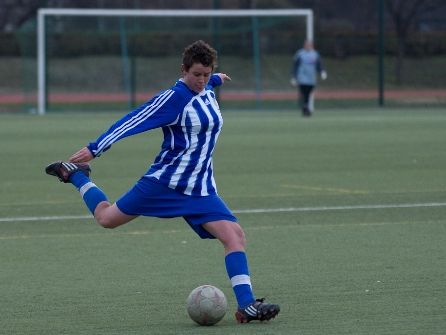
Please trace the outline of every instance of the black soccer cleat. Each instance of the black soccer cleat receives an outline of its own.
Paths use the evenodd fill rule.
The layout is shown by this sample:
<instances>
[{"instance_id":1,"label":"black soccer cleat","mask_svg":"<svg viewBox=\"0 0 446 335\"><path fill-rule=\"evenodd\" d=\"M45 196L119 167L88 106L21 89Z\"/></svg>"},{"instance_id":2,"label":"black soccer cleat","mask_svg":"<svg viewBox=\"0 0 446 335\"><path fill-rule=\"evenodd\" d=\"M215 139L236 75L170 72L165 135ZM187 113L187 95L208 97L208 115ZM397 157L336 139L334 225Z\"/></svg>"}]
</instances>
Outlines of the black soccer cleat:
<instances>
[{"instance_id":1,"label":"black soccer cleat","mask_svg":"<svg viewBox=\"0 0 446 335\"><path fill-rule=\"evenodd\" d=\"M306 117L310 117L311 115L311 111L307 108L306 107L303 111L303 116Z\"/></svg>"},{"instance_id":2,"label":"black soccer cleat","mask_svg":"<svg viewBox=\"0 0 446 335\"><path fill-rule=\"evenodd\" d=\"M263 322L264 321L268 321L276 316L280 311L280 306L277 304L270 304L264 303L264 298L258 299L244 308L239 307L235 315L238 323L247 323L251 321L256 320Z\"/></svg>"},{"instance_id":3,"label":"black soccer cleat","mask_svg":"<svg viewBox=\"0 0 446 335\"><path fill-rule=\"evenodd\" d=\"M46 173L50 175L56 176L60 181L65 183L69 183L68 179L70 175L76 172L80 171L84 173L87 177L90 175L91 169L89 163L73 163L58 161L59 162L54 162L48 165L45 169Z\"/></svg>"}]
</instances>

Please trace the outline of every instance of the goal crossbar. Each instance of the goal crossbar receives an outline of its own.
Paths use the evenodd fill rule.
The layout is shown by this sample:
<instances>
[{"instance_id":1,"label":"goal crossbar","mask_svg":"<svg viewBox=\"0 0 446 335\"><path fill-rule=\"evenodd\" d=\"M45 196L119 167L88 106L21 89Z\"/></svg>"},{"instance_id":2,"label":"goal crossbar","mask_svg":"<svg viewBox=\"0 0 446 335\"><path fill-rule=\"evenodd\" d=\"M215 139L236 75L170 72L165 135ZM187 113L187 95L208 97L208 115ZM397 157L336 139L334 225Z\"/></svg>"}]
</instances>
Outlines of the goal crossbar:
<instances>
[{"instance_id":1,"label":"goal crossbar","mask_svg":"<svg viewBox=\"0 0 446 335\"><path fill-rule=\"evenodd\" d=\"M100 9L48 8L42 8L38 10L37 19L37 66L38 114L41 115L45 114L46 108L46 89L45 34L45 16L96 16L119 17L216 17L261 17L282 16L286 17L297 16L302 16L306 17L306 39L313 40L314 35L313 24L313 9L271 9L221 10L146 10L124 9Z\"/></svg>"}]
</instances>

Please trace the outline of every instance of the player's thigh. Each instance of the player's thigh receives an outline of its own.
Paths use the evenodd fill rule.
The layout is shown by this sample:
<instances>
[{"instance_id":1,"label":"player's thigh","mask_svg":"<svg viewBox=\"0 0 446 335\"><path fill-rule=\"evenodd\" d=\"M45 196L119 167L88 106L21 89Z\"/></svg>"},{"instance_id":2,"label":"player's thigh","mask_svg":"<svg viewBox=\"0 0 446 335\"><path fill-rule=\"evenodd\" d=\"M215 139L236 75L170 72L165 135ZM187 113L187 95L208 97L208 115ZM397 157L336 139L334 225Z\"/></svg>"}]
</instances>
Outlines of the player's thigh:
<instances>
[{"instance_id":1,"label":"player's thigh","mask_svg":"<svg viewBox=\"0 0 446 335\"><path fill-rule=\"evenodd\" d=\"M96 219L100 225L106 228L115 228L132 220L139 216L137 215L129 215L125 214L118 208L116 204L110 205L105 202L98 204L94 214Z\"/></svg>"}]
</instances>

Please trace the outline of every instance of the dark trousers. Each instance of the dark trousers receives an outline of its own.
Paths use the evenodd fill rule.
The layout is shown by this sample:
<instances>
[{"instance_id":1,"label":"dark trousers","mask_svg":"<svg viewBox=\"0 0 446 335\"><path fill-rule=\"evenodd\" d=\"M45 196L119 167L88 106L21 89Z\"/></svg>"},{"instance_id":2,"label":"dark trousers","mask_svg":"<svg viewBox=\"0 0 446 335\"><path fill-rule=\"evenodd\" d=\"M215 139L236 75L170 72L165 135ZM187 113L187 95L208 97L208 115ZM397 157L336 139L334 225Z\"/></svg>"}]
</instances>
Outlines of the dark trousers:
<instances>
[{"instance_id":1,"label":"dark trousers","mask_svg":"<svg viewBox=\"0 0 446 335\"><path fill-rule=\"evenodd\" d=\"M306 115L310 113L309 107L309 103L310 95L314 87L313 85L304 85L300 84L299 86L300 94L302 101L302 110L305 116Z\"/></svg>"}]
</instances>

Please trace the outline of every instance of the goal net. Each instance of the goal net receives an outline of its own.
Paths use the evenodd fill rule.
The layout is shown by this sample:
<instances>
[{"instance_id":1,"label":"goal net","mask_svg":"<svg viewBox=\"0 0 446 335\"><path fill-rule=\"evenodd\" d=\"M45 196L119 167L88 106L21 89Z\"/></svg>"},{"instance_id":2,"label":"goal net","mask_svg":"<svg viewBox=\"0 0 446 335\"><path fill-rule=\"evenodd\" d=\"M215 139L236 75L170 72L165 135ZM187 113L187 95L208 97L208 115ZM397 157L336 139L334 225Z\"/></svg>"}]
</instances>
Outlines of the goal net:
<instances>
[{"instance_id":1,"label":"goal net","mask_svg":"<svg viewBox=\"0 0 446 335\"><path fill-rule=\"evenodd\" d=\"M144 10L58 9L39 9L37 25L37 106L39 115L48 111L79 110L113 110L132 109L147 101L155 94L174 85L175 81L182 76L180 69L182 56L185 47L199 39L203 40L219 52L217 72L225 72L232 78L232 82L217 89L220 104L225 108L266 108L270 109L298 107L298 90L289 84L293 54L302 46L304 39L313 39L313 12L308 9L262 10Z\"/></svg>"}]
</instances>

